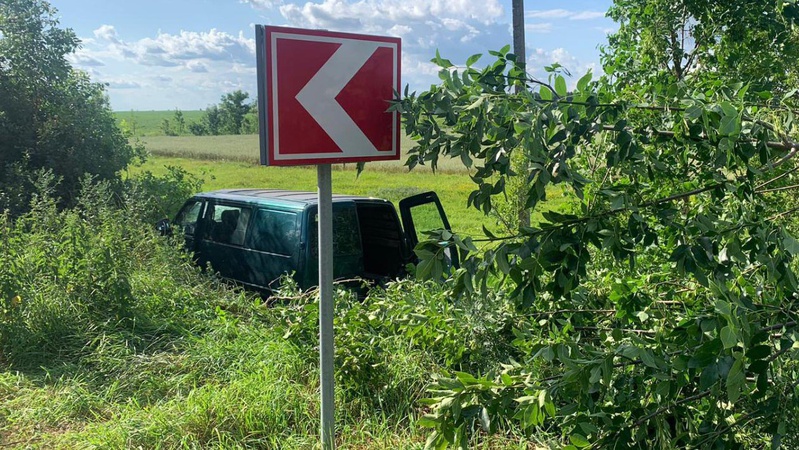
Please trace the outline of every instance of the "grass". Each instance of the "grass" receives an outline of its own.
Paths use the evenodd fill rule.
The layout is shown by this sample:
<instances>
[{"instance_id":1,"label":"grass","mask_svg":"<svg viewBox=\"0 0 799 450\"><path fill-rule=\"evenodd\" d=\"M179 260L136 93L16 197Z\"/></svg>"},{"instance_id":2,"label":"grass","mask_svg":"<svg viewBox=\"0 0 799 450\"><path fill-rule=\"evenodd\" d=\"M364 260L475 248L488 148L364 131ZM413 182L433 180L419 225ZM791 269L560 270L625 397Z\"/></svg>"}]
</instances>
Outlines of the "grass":
<instances>
[{"instance_id":1,"label":"grass","mask_svg":"<svg viewBox=\"0 0 799 450\"><path fill-rule=\"evenodd\" d=\"M188 263L187 255L153 235L151 227L131 217L135 210L53 212L39 207L27 227L14 228L0 222L0 246L9 261L0 267L0 294L10 299L0 313L0 448L231 448L318 449L319 407L315 315L304 313L312 302L297 309L265 308L258 297L230 290ZM348 316L361 302L336 309L342 316L337 341L349 363L338 367L345 379L336 392L337 448L359 450L392 448L421 450L429 432L415 422L426 411L416 401L426 395L431 375L442 371L439 339L430 340L433 350L418 346L420 335L373 334L371 314L401 302L424 313L445 302L435 296L417 305L431 290L421 284L414 295L398 287L389 298L376 298L372 309ZM192 142L196 150L172 149L173 154L197 158L165 156L157 150L143 166L129 168L129 177L147 171L163 175L169 166L178 166L205 179L204 190L237 187L270 187L315 191L317 173L313 167L262 167L253 162L253 146L240 145L248 138L257 145L256 137L235 136L214 138L155 138L167 143ZM437 191L456 231L480 237L483 225L496 230L495 220L465 205L474 186L465 170L455 169L434 174L427 170L406 171L397 163L393 166L371 165L358 177L353 166L336 166L333 173L333 192L375 196L395 201L425 190ZM511 433L477 437L474 449L539 449L526 438ZM483 328L466 324L462 332L451 332L444 342L461 343L469 331ZM562 192L552 191L550 204L562 209L568 199ZM214 158L214 149L228 142L230 157ZM293 326L303 332L295 336L286 331ZM383 327L397 322L388 316ZM479 323L484 315L469 315Z\"/></svg>"},{"instance_id":2,"label":"grass","mask_svg":"<svg viewBox=\"0 0 799 450\"><path fill-rule=\"evenodd\" d=\"M233 290L199 271L180 248L158 236L128 210L95 207L85 202L85 209L61 211L40 202L20 227L0 221L0 246L9 261L0 267L0 293L13 295L0 317L0 447L13 449L254 448L298 450L318 448L319 409L316 304L311 296L281 307L267 308L260 297ZM440 372L443 347L423 333L395 334L393 326L407 312L430 311L437 324L444 291L431 284L414 287L406 282L365 301L344 292L337 293L338 363L336 402L337 448L359 450L394 448L422 450L428 432L415 422L426 411L416 401L425 395L432 374ZM475 449L532 449L534 444L510 432L493 436L478 436ZM462 342L460 331L478 329L471 322L451 331L445 342ZM418 346L421 338L434 347ZM383 317L388 306L393 313Z\"/></svg>"}]
</instances>

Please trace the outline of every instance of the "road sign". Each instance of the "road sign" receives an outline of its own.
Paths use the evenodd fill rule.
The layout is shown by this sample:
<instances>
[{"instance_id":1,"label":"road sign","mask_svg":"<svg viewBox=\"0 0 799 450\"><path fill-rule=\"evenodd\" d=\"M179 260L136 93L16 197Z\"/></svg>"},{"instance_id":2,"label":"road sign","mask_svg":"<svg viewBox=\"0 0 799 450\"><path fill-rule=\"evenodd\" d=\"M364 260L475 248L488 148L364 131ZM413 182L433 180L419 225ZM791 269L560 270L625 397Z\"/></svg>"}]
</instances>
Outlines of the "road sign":
<instances>
[{"instance_id":1,"label":"road sign","mask_svg":"<svg viewBox=\"0 0 799 450\"><path fill-rule=\"evenodd\" d=\"M261 164L270 165L317 165L318 207L320 346L320 435L322 450L334 450L333 272L332 181L330 164L337 163L400 159L399 116L397 112L386 112L389 102L400 89L400 38L394 38L276 27L256 26L256 43Z\"/></svg>"},{"instance_id":2,"label":"road sign","mask_svg":"<svg viewBox=\"0 0 799 450\"><path fill-rule=\"evenodd\" d=\"M261 163L268 165L289 165L322 164L400 159L400 120L397 112L385 112L396 91L400 92L400 59L401 43L399 38L265 26L257 33L258 59L259 110L261 114Z\"/></svg>"}]
</instances>

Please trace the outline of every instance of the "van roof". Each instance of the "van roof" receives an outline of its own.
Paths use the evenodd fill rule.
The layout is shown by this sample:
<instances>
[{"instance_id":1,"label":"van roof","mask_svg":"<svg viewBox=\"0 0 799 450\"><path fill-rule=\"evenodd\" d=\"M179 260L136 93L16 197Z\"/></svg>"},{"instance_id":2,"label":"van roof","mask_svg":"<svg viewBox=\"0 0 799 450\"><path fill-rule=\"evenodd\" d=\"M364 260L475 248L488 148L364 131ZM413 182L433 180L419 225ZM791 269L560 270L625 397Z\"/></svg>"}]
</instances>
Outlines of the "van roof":
<instances>
[{"instance_id":1,"label":"van roof","mask_svg":"<svg viewBox=\"0 0 799 450\"><path fill-rule=\"evenodd\" d=\"M309 205L318 203L318 195L316 192L283 190L277 189L225 189L200 193L196 196L246 202L267 203L271 201L278 201L298 204ZM333 194L333 202L365 200L380 201L386 201L381 199L360 196Z\"/></svg>"}]
</instances>

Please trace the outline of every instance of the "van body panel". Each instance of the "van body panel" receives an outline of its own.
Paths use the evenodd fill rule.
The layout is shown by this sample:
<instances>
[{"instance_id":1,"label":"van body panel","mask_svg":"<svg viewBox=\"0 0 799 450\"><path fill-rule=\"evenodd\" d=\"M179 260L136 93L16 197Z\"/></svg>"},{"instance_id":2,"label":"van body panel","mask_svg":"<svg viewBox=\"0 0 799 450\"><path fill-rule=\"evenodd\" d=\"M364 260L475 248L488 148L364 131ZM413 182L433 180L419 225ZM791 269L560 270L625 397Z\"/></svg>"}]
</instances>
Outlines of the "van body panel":
<instances>
[{"instance_id":1,"label":"van body panel","mask_svg":"<svg viewBox=\"0 0 799 450\"><path fill-rule=\"evenodd\" d=\"M307 289L318 284L318 197L317 193L267 189L228 189L197 194L185 203L175 219L175 229L179 228L187 249L194 252L197 263L204 267L209 264L220 275L252 288L269 291L277 287L276 282L283 274L292 274L301 288ZM333 210L334 280L361 278L378 281L404 276L406 264L416 260L412 250L418 238L407 235L409 229L415 234L412 215L407 213L410 226L406 224L404 230L396 210L391 202L382 199L342 195L333 195ZM412 197L413 206L432 200L446 229L449 223L434 192ZM403 223L407 219L402 212Z\"/></svg>"}]
</instances>

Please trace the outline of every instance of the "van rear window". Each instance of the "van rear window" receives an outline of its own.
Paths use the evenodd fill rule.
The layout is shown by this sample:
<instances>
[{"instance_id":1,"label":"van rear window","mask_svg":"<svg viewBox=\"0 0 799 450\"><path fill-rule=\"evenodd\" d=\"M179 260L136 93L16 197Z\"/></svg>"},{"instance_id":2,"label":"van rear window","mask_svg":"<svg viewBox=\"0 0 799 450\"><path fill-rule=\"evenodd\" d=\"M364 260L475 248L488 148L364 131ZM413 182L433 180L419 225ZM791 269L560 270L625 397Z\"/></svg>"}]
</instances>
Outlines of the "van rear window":
<instances>
[{"instance_id":1,"label":"van rear window","mask_svg":"<svg viewBox=\"0 0 799 450\"><path fill-rule=\"evenodd\" d=\"M256 250L283 255L292 255L297 247L300 238L297 223L297 214L293 212L266 210L257 210L255 221L249 239L248 246Z\"/></svg>"}]
</instances>

